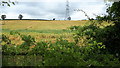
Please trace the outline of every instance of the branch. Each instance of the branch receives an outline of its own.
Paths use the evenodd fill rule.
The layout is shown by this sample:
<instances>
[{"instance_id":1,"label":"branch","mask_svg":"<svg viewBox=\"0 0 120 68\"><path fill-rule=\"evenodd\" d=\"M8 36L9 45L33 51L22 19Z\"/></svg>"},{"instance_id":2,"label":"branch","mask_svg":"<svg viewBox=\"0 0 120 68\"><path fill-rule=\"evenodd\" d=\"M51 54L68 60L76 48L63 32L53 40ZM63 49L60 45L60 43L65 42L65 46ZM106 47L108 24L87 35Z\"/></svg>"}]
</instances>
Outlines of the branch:
<instances>
[{"instance_id":1,"label":"branch","mask_svg":"<svg viewBox=\"0 0 120 68\"><path fill-rule=\"evenodd\" d=\"M9 0L5 1L0 1L0 5L3 6L7 5L8 6L10 7L11 4L16 5L14 4L16 3Z\"/></svg>"}]
</instances>

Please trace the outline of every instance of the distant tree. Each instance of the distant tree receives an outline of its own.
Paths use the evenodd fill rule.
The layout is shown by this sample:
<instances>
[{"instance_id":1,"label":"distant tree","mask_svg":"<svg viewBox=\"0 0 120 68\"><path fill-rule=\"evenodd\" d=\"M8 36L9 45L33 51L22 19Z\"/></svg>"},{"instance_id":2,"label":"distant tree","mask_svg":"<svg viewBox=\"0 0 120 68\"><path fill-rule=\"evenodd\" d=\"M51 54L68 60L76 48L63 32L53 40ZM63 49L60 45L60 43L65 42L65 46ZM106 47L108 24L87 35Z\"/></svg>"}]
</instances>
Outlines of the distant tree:
<instances>
[{"instance_id":1,"label":"distant tree","mask_svg":"<svg viewBox=\"0 0 120 68\"><path fill-rule=\"evenodd\" d=\"M18 16L19 20L22 20L23 16L21 14Z\"/></svg>"},{"instance_id":2,"label":"distant tree","mask_svg":"<svg viewBox=\"0 0 120 68\"><path fill-rule=\"evenodd\" d=\"M91 18L91 20L94 20L94 18Z\"/></svg>"},{"instance_id":3,"label":"distant tree","mask_svg":"<svg viewBox=\"0 0 120 68\"><path fill-rule=\"evenodd\" d=\"M52 19L55 20L55 18Z\"/></svg>"},{"instance_id":4,"label":"distant tree","mask_svg":"<svg viewBox=\"0 0 120 68\"><path fill-rule=\"evenodd\" d=\"M66 18L69 20L71 20L71 17Z\"/></svg>"},{"instance_id":5,"label":"distant tree","mask_svg":"<svg viewBox=\"0 0 120 68\"><path fill-rule=\"evenodd\" d=\"M5 20L6 16L7 15L1 15L2 20Z\"/></svg>"}]
</instances>

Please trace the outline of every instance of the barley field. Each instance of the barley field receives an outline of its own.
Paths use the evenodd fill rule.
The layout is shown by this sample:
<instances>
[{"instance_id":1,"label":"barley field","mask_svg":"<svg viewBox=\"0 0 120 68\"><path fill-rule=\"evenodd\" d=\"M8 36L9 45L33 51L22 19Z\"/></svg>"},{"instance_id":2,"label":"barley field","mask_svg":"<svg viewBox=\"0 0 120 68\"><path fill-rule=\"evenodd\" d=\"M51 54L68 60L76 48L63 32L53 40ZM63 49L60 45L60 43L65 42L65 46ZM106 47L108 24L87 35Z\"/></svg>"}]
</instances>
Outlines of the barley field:
<instances>
[{"instance_id":1,"label":"barley field","mask_svg":"<svg viewBox=\"0 0 120 68\"><path fill-rule=\"evenodd\" d=\"M26 30L57 30L66 29L71 26L78 25L84 26L83 25L87 22L85 21L47 21L33 20L5 20L0 22L4 23L4 25L2 25L3 30L4 29L15 30L21 30L19 29Z\"/></svg>"},{"instance_id":2,"label":"barley field","mask_svg":"<svg viewBox=\"0 0 120 68\"><path fill-rule=\"evenodd\" d=\"M3 20L5 21L0 21L0 23L2 26L2 34L4 34L8 36L9 36L9 38L13 41L11 42L16 43L16 45L21 43L23 42L19 40L21 40L20 38L16 36L10 35L10 31L16 31L22 34L29 35L30 35L34 37L35 37L36 41L47 41L45 42L50 41L55 42L56 39L61 37L69 41L74 41L72 35L73 33L70 32L69 27L74 26L84 26L84 25L89 23L86 21L49 21L33 20Z\"/></svg>"}]
</instances>

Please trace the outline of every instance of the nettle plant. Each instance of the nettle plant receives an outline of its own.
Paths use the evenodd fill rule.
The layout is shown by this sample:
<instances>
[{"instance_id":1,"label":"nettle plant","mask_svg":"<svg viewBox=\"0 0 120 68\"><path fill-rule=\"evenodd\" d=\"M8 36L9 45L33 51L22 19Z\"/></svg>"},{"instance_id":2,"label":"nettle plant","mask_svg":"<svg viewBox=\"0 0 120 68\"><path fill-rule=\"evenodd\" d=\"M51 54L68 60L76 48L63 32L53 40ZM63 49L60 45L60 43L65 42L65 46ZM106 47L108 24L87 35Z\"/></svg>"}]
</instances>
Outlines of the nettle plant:
<instances>
[{"instance_id":1,"label":"nettle plant","mask_svg":"<svg viewBox=\"0 0 120 68\"><path fill-rule=\"evenodd\" d=\"M34 44L35 42L35 38L30 35L23 35L18 32L14 31L12 31L11 30L10 35L16 35L20 36L22 41L23 41L25 42L21 45L31 46L32 45L36 45Z\"/></svg>"}]
</instances>

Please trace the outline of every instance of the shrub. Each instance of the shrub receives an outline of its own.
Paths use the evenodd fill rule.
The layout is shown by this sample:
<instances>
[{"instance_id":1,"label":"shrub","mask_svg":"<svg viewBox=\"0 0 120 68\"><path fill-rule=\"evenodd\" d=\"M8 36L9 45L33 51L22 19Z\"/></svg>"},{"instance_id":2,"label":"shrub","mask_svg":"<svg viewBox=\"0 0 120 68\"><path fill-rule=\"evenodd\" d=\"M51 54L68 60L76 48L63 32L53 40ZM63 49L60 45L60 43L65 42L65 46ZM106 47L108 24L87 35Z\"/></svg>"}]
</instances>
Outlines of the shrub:
<instances>
[{"instance_id":1,"label":"shrub","mask_svg":"<svg viewBox=\"0 0 120 68\"><path fill-rule=\"evenodd\" d=\"M116 66L120 64L118 58L117 58L110 54L102 50L106 49L105 48L105 45L102 44L104 43L98 42L93 39L92 38L87 40L87 46L79 46L75 44L77 43L73 42L68 42L68 41L61 38L59 38L55 43L47 42L42 41L38 42L31 41L31 43L33 43L36 45L32 48L30 48L31 44L30 43L30 47L29 45L24 46L27 48L21 47L21 45L16 46L14 45L11 46L7 45L3 45L3 55L22 55L26 56L27 54L27 56L32 55L40 56L43 57L38 59L35 61L42 60L40 63L40 65L45 66L84 66L88 67L93 66ZM22 36L25 37L29 37L27 36ZM31 37L28 38L31 39ZM35 63L38 65L39 65L39 64Z\"/></svg>"}]
</instances>

